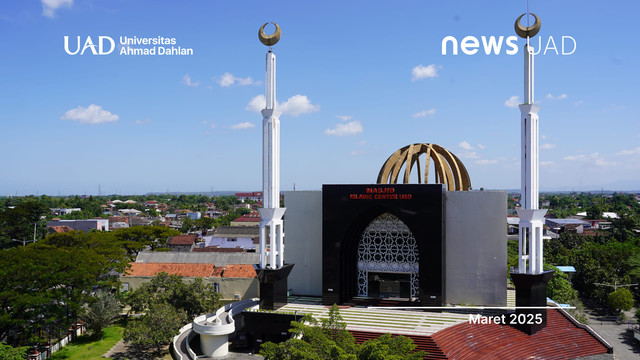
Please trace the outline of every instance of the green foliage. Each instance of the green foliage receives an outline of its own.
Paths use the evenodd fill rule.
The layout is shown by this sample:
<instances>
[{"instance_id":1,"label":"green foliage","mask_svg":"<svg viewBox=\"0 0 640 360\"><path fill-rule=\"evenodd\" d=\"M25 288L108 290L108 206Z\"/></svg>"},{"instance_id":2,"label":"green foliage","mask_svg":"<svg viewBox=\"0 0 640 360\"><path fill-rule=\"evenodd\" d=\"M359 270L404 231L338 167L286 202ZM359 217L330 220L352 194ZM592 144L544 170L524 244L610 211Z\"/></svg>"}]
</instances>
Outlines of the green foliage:
<instances>
[{"instance_id":1,"label":"green foliage","mask_svg":"<svg viewBox=\"0 0 640 360\"><path fill-rule=\"evenodd\" d=\"M575 302L578 300L578 294L576 290L572 288L571 284L568 279L568 276L557 268L553 266L544 264L544 270L553 270L555 271L554 275L547 285L547 297L548 297L557 302L563 304L567 304Z\"/></svg>"},{"instance_id":2,"label":"green foliage","mask_svg":"<svg viewBox=\"0 0 640 360\"><path fill-rule=\"evenodd\" d=\"M190 219L191 218L187 218L183 220L182 225L180 231L181 233L185 234L191 231L192 231L195 226L194 220Z\"/></svg>"},{"instance_id":3,"label":"green foliage","mask_svg":"<svg viewBox=\"0 0 640 360\"><path fill-rule=\"evenodd\" d=\"M154 348L159 354L165 345L169 344L173 337L178 334L178 330L189 320L184 311L179 310L168 304L158 303L151 305L146 314L140 318L135 320L131 320L124 331L123 340L129 343L139 349Z\"/></svg>"},{"instance_id":4,"label":"green foliage","mask_svg":"<svg viewBox=\"0 0 640 360\"><path fill-rule=\"evenodd\" d=\"M122 339L124 328L118 325L113 325L104 329L102 339L97 339L87 334L79 336L75 340L52 355L51 360L101 360L103 355L119 341Z\"/></svg>"},{"instance_id":5,"label":"green foliage","mask_svg":"<svg viewBox=\"0 0 640 360\"><path fill-rule=\"evenodd\" d=\"M23 360L26 358L27 352L28 347L21 347L15 348L11 346L4 343L0 342L0 360Z\"/></svg>"},{"instance_id":6,"label":"green foliage","mask_svg":"<svg viewBox=\"0 0 640 360\"><path fill-rule=\"evenodd\" d=\"M87 325L88 329L92 331L94 337L99 339L103 337L103 329L112 324L120 316L121 307L113 294L103 290L98 290L84 312L80 315L80 319Z\"/></svg>"},{"instance_id":7,"label":"green foliage","mask_svg":"<svg viewBox=\"0 0 640 360\"><path fill-rule=\"evenodd\" d=\"M42 238L46 231L44 222L39 219L43 216L51 211L43 204L34 200L30 200L21 203L12 208L7 208L0 212L0 248L4 247L17 246L19 242L12 242L12 239L23 240L32 240L34 236L34 225L35 223L36 239Z\"/></svg>"},{"instance_id":8,"label":"green foliage","mask_svg":"<svg viewBox=\"0 0 640 360\"><path fill-rule=\"evenodd\" d=\"M171 236L180 235L179 231L163 226L137 226L133 227L117 229L112 232L116 238L126 250L132 260L135 258L139 251L141 251L147 247L149 247L153 250L166 247L168 238Z\"/></svg>"},{"instance_id":9,"label":"green foliage","mask_svg":"<svg viewBox=\"0 0 640 360\"><path fill-rule=\"evenodd\" d=\"M618 312L631 310L634 304L633 296L629 290L625 287L621 287L608 295L607 301L612 310L614 310Z\"/></svg>"},{"instance_id":10,"label":"green foliage","mask_svg":"<svg viewBox=\"0 0 640 360\"><path fill-rule=\"evenodd\" d=\"M393 337L389 334L384 334L378 338L367 341L362 345L357 358L359 360L420 360L428 354L422 351L414 352L416 346L411 339L403 336L395 336Z\"/></svg>"},{"instance_id":11,"label":"green foliage","mask_svg":"<svg viewBox=\"0 0 640 360\"><path fill-rule=\"evenodd\" d=\"M369 340L361 345L356 344L352 335L345 329L346 325L342 320L338 308L334 303L329 312L329 318L322 321L322 326L318 326L317 321L310 316L305 316L302 322L292 322L290 332L295 336L280 344L266 343L261 346L260 354L267 360L286 360L290 359L307 360L363 360L367 359L382 360L415 360L422 359L426 352L414 352L415 346L411 339L401 336L393 336L386 334L377 339Z\"/></svg>"},{"instance_id":12,"label":"green foliage","mask_svg":"<svg viewBox=\"0 0 640 360\"><path fill-rule=\"evenodd\" d=\"M143 312L157 304L168 304L179 310L184 311L190 318L195 316L214 311L222 306L218 293L216 293L212 285L203 283L202 279L198 278L189 283L185 283L180 276L172 275L162 272L148 282L144 283L135 290L128 293L125 302L131 306L131 310L135 312Z\"/></svg>"}]
</instances>

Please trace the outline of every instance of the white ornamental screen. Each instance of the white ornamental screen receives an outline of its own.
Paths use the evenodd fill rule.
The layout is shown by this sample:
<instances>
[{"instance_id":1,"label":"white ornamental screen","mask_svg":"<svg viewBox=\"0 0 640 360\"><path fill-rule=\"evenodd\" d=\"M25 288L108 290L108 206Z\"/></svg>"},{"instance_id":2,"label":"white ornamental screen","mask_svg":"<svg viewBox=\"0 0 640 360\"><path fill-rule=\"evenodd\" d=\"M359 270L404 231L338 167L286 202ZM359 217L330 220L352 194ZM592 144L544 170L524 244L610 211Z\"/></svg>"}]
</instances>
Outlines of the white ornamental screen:
<instances>
[{"instance_id":1,"label":"white ornamental screen","mask_svg":"<svg viewBox=\"0 0 640 360\"><path fill-rule=\"evenodd\" d=\"M410 275L410 283L411 299L417 298L419 282L418 266L419 256L416 241L408 227L397 217L389 213L384 213L372 221L363 232L358 247L358 296L368 296L369 290L369 272L401 273Z\"/></svg>"}]
</instances>

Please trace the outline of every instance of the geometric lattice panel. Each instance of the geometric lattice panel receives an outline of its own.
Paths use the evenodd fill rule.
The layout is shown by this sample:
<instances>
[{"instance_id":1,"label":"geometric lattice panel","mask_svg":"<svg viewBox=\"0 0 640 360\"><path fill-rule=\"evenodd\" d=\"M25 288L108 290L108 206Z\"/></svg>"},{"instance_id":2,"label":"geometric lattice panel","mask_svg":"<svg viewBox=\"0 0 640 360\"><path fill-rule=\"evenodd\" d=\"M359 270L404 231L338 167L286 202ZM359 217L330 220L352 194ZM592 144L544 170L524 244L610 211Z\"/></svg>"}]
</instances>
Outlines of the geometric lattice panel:
<instances>
[{"instance_id":1,"label":"geometric lattice panel","mask_svg":"<svg viewBox=\"0 0 640 360\"><path fill-rule=\"evenodd\" d=\"M384 213L372 221L363 232L358 247L358 296L368 296L369 272L401 273L410 275L410 291L412 299L417 298L419 282L419 256L415 238L407 226L395 216L389 213Z\"/></svg>"}]
</instances>

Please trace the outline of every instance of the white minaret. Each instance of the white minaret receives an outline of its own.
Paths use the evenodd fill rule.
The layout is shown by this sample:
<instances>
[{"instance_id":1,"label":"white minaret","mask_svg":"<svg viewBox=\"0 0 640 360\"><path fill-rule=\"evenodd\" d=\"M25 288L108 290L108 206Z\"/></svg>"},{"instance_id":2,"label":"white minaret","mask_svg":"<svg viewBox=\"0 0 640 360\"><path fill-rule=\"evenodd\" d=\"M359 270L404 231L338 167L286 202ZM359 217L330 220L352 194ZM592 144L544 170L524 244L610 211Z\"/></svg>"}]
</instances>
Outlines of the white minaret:
<instances>
[{"instance_id":1,"label":"white minaret","mask_svg":"<svg viewBox=\"0 0 640 360\"><path fill-rule=\"evenodd\" d=\"M262 110L263 120L263 173L262 177L263 183L263 208L258 209L261 218L260 225L260 235L259 248L261 269L277 269L282 267L284 263L284 238L282 217L286 209L280 207L280 123L275 113L276 103L276 58L271 50L271 46L278 42L280 35L280 27L275 23L276 31L271 35L265 35L264 31L265 23L259 31L259 37L262 43L269 46L269 50L266 55L266 108ZM267 239L269 239L269 250L267 250Z\"/></svg>"},{"instance_id":2,"label":"white minaret","mask_svg":"<svg viewBox=\"0 0 640 360\"><path fill-rule=\"evenodd\" d=\"M517 211L519 218L519 273L536 274L543 272L543 234L544 216L548 210L539 210L539 123L538 112L540 107L534 103L534 57L533 50L529 44L529 38L535 36L540 28L540 21L534 14L536 21L532 27L523 28L519 23L521 16L516 22L516 32L522 37L527 39L527 43L524 47L524 103L519 106L521 113L521 206Z\"/></svg>"}]
</instances>

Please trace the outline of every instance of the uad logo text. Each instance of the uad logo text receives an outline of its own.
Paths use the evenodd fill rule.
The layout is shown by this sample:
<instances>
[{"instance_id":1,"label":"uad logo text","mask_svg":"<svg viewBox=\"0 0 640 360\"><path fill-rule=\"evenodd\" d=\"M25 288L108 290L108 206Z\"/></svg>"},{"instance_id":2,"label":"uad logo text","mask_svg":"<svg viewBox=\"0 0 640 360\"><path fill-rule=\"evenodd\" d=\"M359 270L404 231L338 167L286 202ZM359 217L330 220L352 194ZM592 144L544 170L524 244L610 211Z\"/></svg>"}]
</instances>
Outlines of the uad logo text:
<instances>
[{"instance_id":1,"label":"uad logo text","mask_svg":"<svg viewBox=\"0 0 640 360\"><path fill-rule=\"evenodd\" d=\"M110 36L98 36L97 42L94 42L89 35L84 42L84 45L81 46L82 41L80 36L76 36L75 41L71 40L72 44L70 45L69 36L64 36L64 49L67 54L72 55L78 54L83 55L88 51L90 51L92 55L107 55L111 53L115 50L115 42Z\"/></svg>"}]
</instances>

